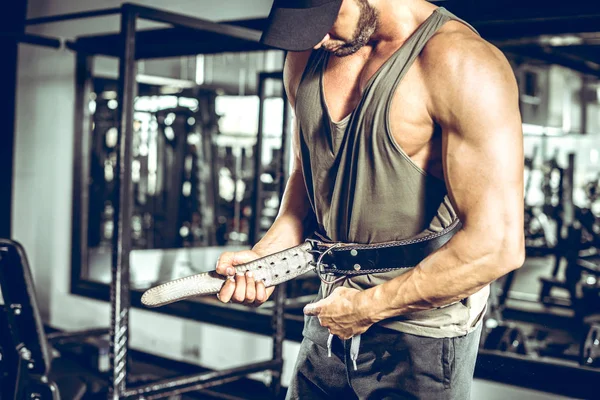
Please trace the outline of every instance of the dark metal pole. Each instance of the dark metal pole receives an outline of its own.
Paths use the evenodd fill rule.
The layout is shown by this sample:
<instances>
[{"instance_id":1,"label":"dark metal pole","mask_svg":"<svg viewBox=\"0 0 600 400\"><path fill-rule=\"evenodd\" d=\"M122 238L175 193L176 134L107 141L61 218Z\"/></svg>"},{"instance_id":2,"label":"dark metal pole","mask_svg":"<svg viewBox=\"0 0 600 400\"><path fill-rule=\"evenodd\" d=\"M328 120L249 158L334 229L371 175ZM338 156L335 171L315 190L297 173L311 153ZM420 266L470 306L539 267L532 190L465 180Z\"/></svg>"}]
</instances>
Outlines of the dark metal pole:
<instances>
[{"instance_id":1,"label":"dark metal pole","mask_svg":"<svg viewBox=\"0 0 600 400\"><path fill-rule=\"evenodd\" d=\"M289 127L290 111L285 90L282 90L283 106L283 121L282 126L281 149L280 155L279 176L279 200L281 202L288 177L289 171L288 172L289 158L288 139L290 136Z\"/></svg>"},{"instance_id":2,"label":"dark metal pole","mask_svg":"<svg viewBox=\"0 0 600 400\"><path fill-rule=\"evenodd\" d=\"M112 373L109 391L109 399L118 400L126 389L127 365L129 328L130 292L129 283L129 258L131 247L131 225L133 196L131 175L133 138L133 106L136 87L135 37L137 14L128 7L124 6L121 18L121 55L119 65L119 79L118 96L120 109L119 122L118 152L116 170L117 183L115 197L115 211L112 259L111 303L111 324L110 333L111 343L110 356Z\"/></svg>"},{"instance_id":3,"label":"dark metal pole","mask_svg":"<svg viewBox=\"0 0 600 400\"><path fill-rule=\"evenodd\" d=\"M4 99L4 106L0 108L0 120L4 123L0 132L0 170L2 174L0 181L0 237L7 238L11 237L14 156L15 144L16 96L17 67L18 63L18 43L8 37L0 37L0 50L2 54L2 63L4 72L0 78L0 91ZM0 14L0 20L4 31L23 35L27 8L27 1L18 1L13 3Z\"/></svg>"},{"instance_id":4,"label":"dark metal pole","mask_svg":"<svg viewBox=\"0 0 600 400\"><path fill-rule=\"evenodd\" d=\"M264 112L264 92L266 79L262 73L259 76L258 94L259 100L259 116L256 146L254 157L254 164L253 199L253 207L249 232L249 244L254 245L260 238L260 218L262 211L263 198L261 178L263 169L262 164L263 142L263 132L264 126L263 122Z\"/></svg>"},{"instance_id":5,"label":"dark metal pole","mask_svg":"<svg viewBox=\"0 0 600 400\"><path fill-rule=\"evenodd\" d=\"M584 134L589 134L588 127L588 108L589 102L586 94L589 89L588 85L591 80L589 76L583 74L582 81L582 86L580 92L580 98L581 110L580 119L581 127L580 132Z\"/></svg>"},{"instance_id":6,"label":"dark metal pole","mask_svg":"<svg viewBox=\"0 0 600 400\"><path fill-rule=\"evenodd\" d=\"M275 332L273 338L273 361L279 363L277 368L271 369L271 381L270 386L273 396L275 399L279 398L281 390L281 380L283 361L283 344L285 336L285 322L284 317L286 293L287 283L283 283L278 285L275 291L275 304L273 312L273 327Z\"/></svg>"},{"instance_id":7,"label":"dark metal pole","mask_svg":"<svg viewBox=\"0 0 600 400\"><path fill-rule=\"evenodd\" d=\"M285 302L287 291L287 284L283 283L278 286L275 293L275 303L273 319L273 327L275 332L273 340L273 360L281 361L283 366L283 343L285 336L285 321L284 317L285 307ZM282 90L283 106L283 115L281 145L279 172L279 194L280 204L282 199L288 177L288 170L287 166L288 158L288 139L290 135L289 128L289 122L290 112L285 91L286 90ZM282 368L276 370L272 370L271 381L271 390L275 399L279 398L281 391L281 380ZM280 77L274 79L280 79L283 87L283 73Z\"/></svg>"},{"instance_id":8,"label":"dark metal pole","mask_svg":"<svg viewBox=\"0 0 600 400\"><path fill-rule=\"evenodd\" d=\"M188 16L183 14L175 13L166 10L143 6L136 4L127 4L126 6L131 7L138 15L140 19L144 19L171 24L176 27L185 28L216 33L248 41L259 42L261 35L261 31L234 25L223 24Z\"/></svg>"},{"instance_id":9,"label":"dark metal pole","mask_svg":"<svg viewBox=\"0 0 600 400\"><path fill-rule=\"evenodd\" d=\"M112 8L108 9L104 9L84 12L66 14L44 17L30 19L26 20L26 25L34 25L50 23L71 20L79 19L83 19L102 16L113 15L119 14L122 10L119 8Z\"/></svg>"},{"instance_id":10,"label":"dark metal pole","mask_svg":"<svg viewBox=\"0 0 600 400\"><path fill-rule=\"evenodd\" d=\"M271 360L220 371L213 371L192 375L167 379L132 388L123 393L123 398L128 399L152 399L180 395L192 391L199 390L220 385L237 380L253 373L268 370L268 369L282 367L277 363Z\"/></svg>"},{"instance_id":11,"label":"dark metal pole","mask_svg":"<svg viewBox=\"0 0 600 400\"><path fill-rule=\"evenodd\" d=\"M11 32L1 32L0 36L3 39L12 39L18 43L22 43L47 47L59 49L62 45L61 40L41 35L27 34L23 33Z\"/></svg>"},{"instance_id":12,"label":"dark metal pole","mask_svg":"<svg viewBox=\"0 0 600 400\"><path fill-rule=\"evenodd\" d=\"M83 53L76 53L75 102L76 107L75 114L75 125L73 179L72 237L71 284L71 290L81 280L83 269L87 267L88 253L89 188L88 183L90 179L90 140L92 128L92 118L89 106L90 96L92 92L92 79L93 57Z\"/></svg>"}]
</instances>

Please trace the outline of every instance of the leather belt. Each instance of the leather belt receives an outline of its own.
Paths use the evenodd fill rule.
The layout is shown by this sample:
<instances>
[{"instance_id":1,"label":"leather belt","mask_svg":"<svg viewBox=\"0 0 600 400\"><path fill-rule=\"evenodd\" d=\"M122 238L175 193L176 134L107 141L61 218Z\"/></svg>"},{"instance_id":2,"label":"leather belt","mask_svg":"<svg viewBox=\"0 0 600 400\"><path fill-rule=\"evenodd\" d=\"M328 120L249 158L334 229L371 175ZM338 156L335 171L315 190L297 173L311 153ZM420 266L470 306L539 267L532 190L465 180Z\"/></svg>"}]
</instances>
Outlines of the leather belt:
<instances>
[{"instance_id":1,"label":"leather belt","mask_svg":"<svg viewBox=\"0 0 600 400\"><path fill-rule=\"evenodd\" d=\"M425 258L446 244L459 230L462 225L458 218L448 227L441 231L421 238L372 244L350 244L334 243L321 240L313 240L315 249L320 255L316 272L337 275L357 275L390 271L401 268L407 268L416 266Z\"/></svg>"},{"instance_id":2,"label":"leather belt","mask_svg":"<svg viewBox=\"0 0 600 400\"><path fill-rule=\"evenodd\" d=\"M367 245L360 244L332 243L326 241L309 239L297 246L252 261L235 267L236 273L243 274L251 270L254 274L256 281L262 281L267 288L295 278L314 269L324 283L331 284L344 279L348 276L389 271L401 268L414 267L426 257L441 247L461 228L460 221L456 221L446 229L440 232L417 239L413 239ZM197 296L218 293L227 278L218 274L214 270L167 282L147 290L142 297L142 303L149 307L155 307Z\"/></svg>"}]
</instances>

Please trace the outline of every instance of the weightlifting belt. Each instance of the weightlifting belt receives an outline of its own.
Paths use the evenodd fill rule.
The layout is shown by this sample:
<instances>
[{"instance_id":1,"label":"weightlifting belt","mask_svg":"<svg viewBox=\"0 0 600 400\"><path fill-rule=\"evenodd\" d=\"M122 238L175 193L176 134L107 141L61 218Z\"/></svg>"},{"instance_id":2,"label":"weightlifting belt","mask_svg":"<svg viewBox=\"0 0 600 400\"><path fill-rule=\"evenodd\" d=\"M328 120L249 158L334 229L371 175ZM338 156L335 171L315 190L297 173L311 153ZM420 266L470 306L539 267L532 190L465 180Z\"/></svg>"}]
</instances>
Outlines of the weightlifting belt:
<instances>
[{"instance_id":1,"label":"weightlifting belt","mask_svg":"<svg viewBox=\"0 0 600 400\"><path fill-rule=\"evenodd\" d=\"M390 271L400 268L414 267L425 258L448 242L461 227L460 221L456 220L447 228L440 232L417 239L413 239L373 244L333 243L323 239L309 239L300 245L235 267L236 274L243 274L252 270L255 281L263 281L266 287L274 286L302 275L314 269L324 283L332 283L347 276ZM208 272L190 276L165 283L147 290L142 297L142 304L151 307L155 307L197 296L215 294L219 292L227 277L217 274L215 270Z\"/></svg>"},{"instance_id":2,"label":"weightlifting belt","mask_svg":"<svg viewBox=\"0 0 600 400\"><path fill-rule=\"evenodd\" d=\"M338 245L324 240L318 241L315 246L321 255L321 272L338 275L354 275L392 271L399 268L415 267L425 258L447 243L462 226L459 220L455 220L449 227L440 232L417 239L412 239L365 245L361 244L342 244Z\"/></svg>"}]
</instances>

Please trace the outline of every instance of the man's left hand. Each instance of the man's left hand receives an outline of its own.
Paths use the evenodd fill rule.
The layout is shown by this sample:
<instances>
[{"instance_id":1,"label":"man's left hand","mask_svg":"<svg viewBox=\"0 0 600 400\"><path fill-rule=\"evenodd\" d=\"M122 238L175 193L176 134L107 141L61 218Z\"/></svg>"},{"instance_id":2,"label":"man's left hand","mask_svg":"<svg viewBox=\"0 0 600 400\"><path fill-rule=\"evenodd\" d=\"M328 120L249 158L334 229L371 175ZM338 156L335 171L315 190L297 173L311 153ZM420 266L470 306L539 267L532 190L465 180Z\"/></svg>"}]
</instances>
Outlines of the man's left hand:
<instances>
[{"instance_id":1,"label":"man's left hand","mask_svg":"<svg viewBox=\"0 0 600 400\"><path fill-rule=\"evenodd\" d=\"M317 316L321 325L329 330L329 332L343 339L347 339L361 334L368 330L373 323L368 317L368 312L362 310L369 310L364 304L360 303L365 300L361 297L361 291L354 289L342 287L338 287L327 297L315 303L311 303L304 307L304 315Z\"/></svg>"}]
</instances>

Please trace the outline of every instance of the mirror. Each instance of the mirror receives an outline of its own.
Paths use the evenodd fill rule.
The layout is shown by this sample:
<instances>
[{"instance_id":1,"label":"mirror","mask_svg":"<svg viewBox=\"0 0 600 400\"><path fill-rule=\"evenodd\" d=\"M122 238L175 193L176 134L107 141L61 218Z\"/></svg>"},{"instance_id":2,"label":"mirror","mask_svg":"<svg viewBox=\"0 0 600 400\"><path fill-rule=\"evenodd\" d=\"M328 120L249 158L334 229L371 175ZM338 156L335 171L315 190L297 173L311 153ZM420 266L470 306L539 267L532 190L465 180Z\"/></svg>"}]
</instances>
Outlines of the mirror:
<instances>
[{"instance_id":1,"label":"mirror","mask_svg":"<svg viewBox=\"0 0 600 400\"><path fill-rule=\"evenodd\" d=\"M160 283L212 269L222 251L246 249L266 232L276 217L289 163L291 115L284 97L282 79L283 53L276 51L245 53L231 53L138 62L138 85L135 99L132 177L134 196L130 277L132 290L141 291ZM111 59L96 57L84 60L88 68L79 68L80 73L92 70L77 80L85 114L81 125L89 127L88 135L83 131L82 155L78 153L80 165L80 192L75 192L74 209L80 211L74 220L73 287L110 284L114 207L116 148L118 131L117 62ZM261 159L257 183L255 159L258 155ZM260 152L256 147L259 128L262 132ZM198 298L197 302L214 301L208 298ZM82 239L81 247L76 246L77 237ZM257 186L261 194L255 202ZM255 222L255 208L259 217Z\"/></svg>"}]
</instances>

